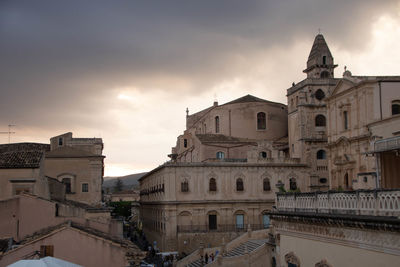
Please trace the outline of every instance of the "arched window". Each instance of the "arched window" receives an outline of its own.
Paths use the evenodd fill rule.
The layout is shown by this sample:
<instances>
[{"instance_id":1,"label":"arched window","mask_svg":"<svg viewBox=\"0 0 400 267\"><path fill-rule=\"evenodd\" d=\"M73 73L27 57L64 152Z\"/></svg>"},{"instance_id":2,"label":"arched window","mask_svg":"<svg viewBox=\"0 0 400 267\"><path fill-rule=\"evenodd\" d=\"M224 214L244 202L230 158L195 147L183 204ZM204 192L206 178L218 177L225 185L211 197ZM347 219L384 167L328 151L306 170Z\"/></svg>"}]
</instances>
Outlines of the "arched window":
<instances>
[{"instance_id":1,"label":"arched window","mask_svg":"<svg viewBox=\"0 0 400 267\"><path fill-rule=\"evenodd\" d=\"M71 178L64 178L63 177L62 182L65 186L65 193L69 193L73 192L71 190Z\"/></svg>"},{"instance_id":2,"label":"arched window","mask_svg":"<svg viewBox=\"0 0 400 267\"><path fill-rule=\"evenodd\" d=\"M315 126L317 127L321 127L326 126L326 119L324 115L319 114L319 116L318 114L315 118Z\"/></svg>"},{"instance_id":3,"label":"arched window","mask_svg":"<svg viewBox=\"0 0 400 267\"><path fill-rule=\"evenodd\" d=\"M317 153L317 159L326 159L326 154L325 150L318 150Z\"/></svg>"},{"instance_id":4,"label":"arched window","mask_svg":"<svg viewBox=\"0 0 400 267\"><path fill-rule=\"evenodd\" d=\"M321 73L320 77L323 78L329 78L329 76L330 76L328 71L325 71L321 72Z\"/></svg>"},{"instance_id":5,"label":"arched window","mask_svg":"<svg viewBox=\"0 0 400 267\"><path fill-rule=\"evenodd\" d=\"M216 180L215 178L211 178L209 181L209 191L217 191L217 187Z\"/></svg>"},{"instance_id":6,"label":"arched window","mask_svg":"<svg viewBox=\"0 0 400 267\"><path fill-rule=\"evenodd\" d=\"M267 152L263 151L259 153L260 158L267 158Z\"/></svg>"},{"instance_id":7,"label":"arched window","mask_svg":"<svg viewBox=\"0 0 400 267\"><path fill-rule=\"evenodd\" d=\"M323 90L322 89L318 89L315 94L315 96L317 100L321 100L325 98L325 94Z\"/></svg>"},{"instance_id":8,"label":"arched window","mask_svg":"<svg viewBox=\"0 0 400 267\"><path fill-rule=\"evenodd\" d=\"M188 192L189 190L189 184L187 180L185 179L181 184L181 192Z\"/></svg>"},{"instance_id":9,"label":"arched window","mask_svg":"<svg viewBox=\"0 0 400 267\"><path fill-rule=\"evenodd\" d=\"M395 115L400 114L400 100L394 100L396 101L392 101L392 115Z\"/></svg>"},{"instance_id":10,"label":"arched window","mask_svg":"<svg viewBox=\"0 0 400 267\"><path fill-rule=\"evenodd\" d=\"M244 189L244 184L242 179L240 178L239 177L236 181L236 190L239 191L243 191Z\"/></svg>"},{"instance_id":11,"label":"arched window","mask_svg":"<svg viewBox=\"0 0 400 267\"><path fill-rule=\"evenodd\" d=\"M219 116L216 116L215 119L215 132L218 133L219 133L220 130L219 125Z\"/></svg>"},{"instance_id":12,"label":"arched window","mask_svg":"<svg viewBox=\"0 0 400 267\"><path fill-rule=\"evenodd\" d=\"M263 190L265 191L269 191L271 190L270 181L268 178L265 178L263 181Z\"/></svg>"},{"instance_id":13,"label":"arched window","mask_svg":"<svg viewBox=\"0 0 400 267\"><path fill-rule=\"evenodd\" d=\"M224 152L222 152L220 151L216 153L216 158L219 159L224 159L225 157L225 156Z\"/></svg>"},{"instance_id":14,"label":"arched window","mask_svg":"<svg viewBox=\"0 0 400 267\"><path fill-rule=\"evenodd\" d=\"M290 190L296 190L297 189L297 185L296 180L295 178L290 178L289 182L290 180Z\"/></svg>"},{"instance_id":15,"label":"arched window","mask_svg":"<svg viewBox=\"0 0 400 267\"><path fill-rule=\"evenodd\" d=\"M258 113L257 114L257 130L265 130L266 128L266 114L264 112L260 112Z\"/></svg>"}]
</instances>

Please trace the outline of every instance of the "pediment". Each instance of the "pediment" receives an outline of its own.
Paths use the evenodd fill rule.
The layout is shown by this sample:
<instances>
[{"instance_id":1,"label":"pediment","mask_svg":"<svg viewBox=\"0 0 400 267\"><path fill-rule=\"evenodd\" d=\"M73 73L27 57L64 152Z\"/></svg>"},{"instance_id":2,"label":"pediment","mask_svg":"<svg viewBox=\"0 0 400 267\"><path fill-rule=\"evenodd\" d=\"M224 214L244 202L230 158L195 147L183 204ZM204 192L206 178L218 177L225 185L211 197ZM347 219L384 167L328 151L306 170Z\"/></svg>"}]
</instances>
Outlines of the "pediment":
<instances>
[{"instance_id":1,"label":"pediment","mask_svg":"<svg viewBox=\"0 0 400 267\"><path fill-rule=\"evenodd\" d=\"M334 96L339 94L347 90L356 85L355 83L351 81L346 79L343 79L339 81L339 82L336 86L332 92L331 96L329 97L334 97Z\"/></svg>"}]
</instances>

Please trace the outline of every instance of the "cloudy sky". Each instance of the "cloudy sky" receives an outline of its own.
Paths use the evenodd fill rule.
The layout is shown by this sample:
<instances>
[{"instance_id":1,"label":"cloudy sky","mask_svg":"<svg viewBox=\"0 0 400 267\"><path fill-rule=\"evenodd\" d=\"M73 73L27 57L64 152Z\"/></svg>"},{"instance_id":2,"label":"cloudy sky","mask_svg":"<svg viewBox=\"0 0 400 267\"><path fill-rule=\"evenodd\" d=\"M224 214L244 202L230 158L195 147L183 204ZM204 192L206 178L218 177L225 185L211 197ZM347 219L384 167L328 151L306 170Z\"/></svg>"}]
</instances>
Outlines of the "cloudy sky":
<instances>
[{"instance_id":1,"label":"cloudy sky","mask_svg":"<svg viewBox=\"0 0 400 267\"><path fill-rule=\"evenodd\" d=\"M258 1L226 0L138 1L134 0L112 1L0 0L0 131L8 131L7 124L15 124L11 142L48 142L50 137L70 131L77 137L102 137L105 144L106 175L121 175L150 170L168 160L167 155L185 126L185 108L193 113L211 105L215 98L221 103L249 94L286 104L285 92L293 81L298 82L306 77L303 73L313 40L319 29L324 36L338 65L335 76L341 77L345 64L354 75L400 75L400 1L352 0L270 0ZM0 143L8 143L8 135L0 134Z\"/></svg>"}]
</instances>

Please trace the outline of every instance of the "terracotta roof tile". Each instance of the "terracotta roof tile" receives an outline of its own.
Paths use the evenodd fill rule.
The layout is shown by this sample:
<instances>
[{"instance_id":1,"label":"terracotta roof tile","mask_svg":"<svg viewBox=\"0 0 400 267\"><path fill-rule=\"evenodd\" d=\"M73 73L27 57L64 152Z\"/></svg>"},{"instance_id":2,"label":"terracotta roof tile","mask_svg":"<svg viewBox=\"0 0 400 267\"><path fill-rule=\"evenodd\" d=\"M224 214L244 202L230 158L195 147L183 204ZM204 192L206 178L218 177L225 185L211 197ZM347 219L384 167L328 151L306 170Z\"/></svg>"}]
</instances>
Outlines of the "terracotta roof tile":
<instances>
[{"instance_id":1,"label":"terracotta roof tile","mask_svg":"<svg viewBox=\"0 0 400 267\"><path fill-rule=\"evenodd\" d=\"M46 144L30 143L17 143L15 144L10 144L0 145L0 168L37 168L40 166L40 162L44 154L44 152L49 150L50 146Z\"/></svg>"}]
</instances>

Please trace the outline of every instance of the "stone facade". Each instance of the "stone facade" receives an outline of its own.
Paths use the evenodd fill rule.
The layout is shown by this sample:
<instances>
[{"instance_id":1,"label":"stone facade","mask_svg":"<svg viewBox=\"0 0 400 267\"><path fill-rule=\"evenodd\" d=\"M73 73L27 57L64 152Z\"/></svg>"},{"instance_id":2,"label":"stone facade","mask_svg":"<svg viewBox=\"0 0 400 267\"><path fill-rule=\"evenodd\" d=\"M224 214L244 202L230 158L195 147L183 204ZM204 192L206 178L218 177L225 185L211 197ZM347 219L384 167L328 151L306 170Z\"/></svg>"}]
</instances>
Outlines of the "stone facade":
<instances>
[{"instance_id":1,"label":"stone facade","mask_svg":"<svg viewBox=\"0 0 400 267\"><path fill-rule=\"evenodd\" d=\"M101 187L103 182L104 162L104 157L102 154L103 144L101 138L73 138L71 133L67 133L62 135L57 136L50 139L50 151L46 152L45 161L45 175L54 178L66 185L66 199L80 202L92 205L99 205L102 199L102 191Z\"/></svg>"},{"instance_id":2,"label":"stone facade","mask_svg":"<svg viewBox=\"0 0 400 267\"><path fill-rule=\"evenodd\" d=\"M378 187L393 188L400 188L400 182L394 171L389 169L400 163L400 158L392 155L392 160L383 176L387 179L381 183L379 165L385 166L384 161L380 164L379 155L375 149L375 142L390 138L397 138L400 133L400 115L392 111L392 106L400 100L400 77L372 77L352 76L350 72L346 70L344 77L336 87L327 101L328 105L328 124L329 168L331 176L331 188L356 189L370 189ZM385 154L390 157L400 146L398 145L380 151L384 160Z\"/></svg>"},{"instance_id":3,"label":"stone facade","mask_svg":"<svg viewBox=\"0 0 400 267\"><path fill-rule=\"evenodd\" d=\"M14 195L18 194L22 192L26 192L37 195L44 198L49 199L50 195L47 178L45 176L45 172L44 168L45 162L45 152L49 150L49 145L45 144L29 143L18 143L16 144L4 144L0 145L0 200L10 198Z\"/></svg>"},{"instance_id":4,"label":"stone facade","mask_svg":"<svg viewBox=\"0 0 400 267\"><path fill-rule=\"evenodd\" d=\"M161 249L187 251L193 250L197 244L214 245L232 237L232 231L214 231L224 225L241 223L258 225L265 211L270 211L275 200L274 193L278 191L326 191L330 189L342 190L383 188L395 188L400 186L395 167L400 163L398 155L400 148L400 76L387 77L353 76L346 68L342 78L334 78L334 59L323 36L319 33L315 38L304 72L307 77L287 90L288 106L271 102L248 95L222 105L215 102L213 106L191 115L187 109L186 130L177 139L176 146L172 148L171 161L155 169L141 178L141 214L144 221L144 229L151 242L156 240ZM270 194L263 191L265 177L269 182ZM330 265L323 259L318 259L319 266ZM210 190L211 184L219 190ZM294 263L295 257L289 257ZM237 190L238 186L245 189Z\"/></svg>"},{"instance_id":5,"label":"stone facade","mask_svg":"<svg viewBox=\"0 0 400 267\"><path fill-rule=\"evenodd\" d=\"M334 69L337 65L334 64L334 60L323 36L317 34L307 62L307 68L303 71L307 74L307 78L291 87L287 90L288 104L288 123L290 156L301 158L303 162L309 164L311 168L309 179L310 187L310 191L326 190L329 188L328 151L326 147L327 143L327 112L326 97L330 95L339 80L334 77Z\"/></svg>"},{"instance_id":6,"label":"stone facade","mask_svg":"<svg viewBox=\"0 0 400 267\"><path fill-rule=\"evenodd\" d=\"M102 154L103 144L101 138L73 138L71 133L67 133L62 135L54 137L50 139L50 144L22 143L0 145L0 199L7 199L23 191L48 199L52 198L59 199L64 199L76 201L92 205L100 205L102 197L101 187L103 182L104 158ZM62 186L57 181L63 183L65 192L61 194ZM53 190L51 193L49 189Z\"/></svg>"},{"instance_id":7,"label":"stone facade","mask_svg":"<svg viewBox=\"0 0 400 267\"><path fill-rule=\"evenodd\" d=\"M217 246L224 240L228 242L239 235L249 227L257 229L268 227L268 217L266 213L271 210L274 202L275 192L282 190L307 190L309 186L308 181L308 166L296 158L289 158L287 142L287 111L285 105L268 101L248 95L220 106L216 103L211 107L187 117L187 128L182 136L178 136L177 145L172 150L171 161L155 169L140 179L141 197L141 215L145 233L150 241L155 241L161 250L177 250L189 253L201 245L208 246Z\"/></svg>"},{"instance_id":8,"label":"stone facade","mask_svg":"<svg viewBox=\"0 0 400 267\"><path fill-rule=\"evenodd\" d=\"M278 266L303 266L389 266L396 265L400 259L400 254L399 211L399 190L382 190L369 192L364 190L360 191L329 193L302 193L295 196L288 194L279 194L277 200L277 210L271 213L273 229L276 241L276 251L279 251Z\"/></svg>"}]
</instances>

